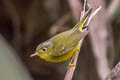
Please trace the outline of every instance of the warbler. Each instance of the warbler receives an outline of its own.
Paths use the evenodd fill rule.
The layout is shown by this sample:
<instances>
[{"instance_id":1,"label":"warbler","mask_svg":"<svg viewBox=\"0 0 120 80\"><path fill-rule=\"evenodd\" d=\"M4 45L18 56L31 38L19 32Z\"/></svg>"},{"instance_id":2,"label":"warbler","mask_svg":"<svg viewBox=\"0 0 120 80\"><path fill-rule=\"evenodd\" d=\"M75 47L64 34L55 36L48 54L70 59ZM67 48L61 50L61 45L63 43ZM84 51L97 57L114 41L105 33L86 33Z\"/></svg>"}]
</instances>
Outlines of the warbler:
<instances>
[{"instance_id":1,"label":"warbler","mask_svg":"<svg viewBox=\"0 0 120 80\"><path fill-rule=\"evenodd\" d=\"M31 57L36 56L38 56L43 59L49 62L61 62L67 60L73 56L76 50L77 52L78 48L78 45L80 40L84 38L87 34L88 31L87 30L88 27L85 26L85 24L89 17L92 11L92 9L89 9L83 16L80 20L73 28L69 30L58 34L49 39L50 40L45 41L38 45L38 46L34 54L31 55Z\"/></svg>"}]
</instances>

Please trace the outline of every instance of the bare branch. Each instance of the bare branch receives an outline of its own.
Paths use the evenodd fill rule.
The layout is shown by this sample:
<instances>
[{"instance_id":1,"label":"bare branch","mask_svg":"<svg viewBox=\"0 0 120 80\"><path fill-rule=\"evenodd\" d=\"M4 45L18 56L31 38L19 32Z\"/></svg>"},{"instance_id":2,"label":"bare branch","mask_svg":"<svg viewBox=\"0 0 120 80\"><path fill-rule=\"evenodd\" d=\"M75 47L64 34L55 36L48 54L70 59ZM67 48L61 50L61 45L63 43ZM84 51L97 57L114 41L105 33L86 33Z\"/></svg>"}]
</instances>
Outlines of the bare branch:
<instances>
[{"instance_id":1,"label":"bare branch","mask_svg":"<svg viewBox=\"0 0 120 80\"><path fill-rule=\"evenodd\" d=\"M112 65L109 65L110 59L108 63L107 53L108 51L110 56L111 55L113 54L113 45L110 44L113 44L113 40L111 38L112 36L111 32L110 34L111 27L109 26L108 25L108 21L106 12L107 10L105 8L105 4L104 0L97 0L99 1L93 0L88 0L91 5L92 3L91 7L95 8L101 5L102 5L102 9L100 13L95 17L90 25L89 29L91 30L95 30L94 31L90 31L90 37L92 45L93 52L96 60L97 71L100 79L103 80L104 80L104 79L110 72L110 66ZM109 37L110 39L108 39Z\"/></svg>"},{"instance_id":2,"label":"bare branch","mask_svg":"<svg viewBox=\"0 0 120 80\"><path fill-rule=\"evenodd\" d=\"M72 66L69 68L68 69L65 76L64 80L72 80L72 79L74 73L74 69L75 71L76 66ZM72 64L76 65L77 63L78 56L80 51L78 51L76 51L73 57L74 57L73 60L74 61L70 64ZM81 40L80 40L78 48L80 50L80 49L82 45L82 41L83 43L84 38ZM99 8L97 9L91 14L93 14L92 17L94 15L95 17L94 13L95 15L100 9ZM83 10L82 13L83 16L85 14L85 10ZM86 5L86 3L85 4L84 2L84 7ZM87 1L85 0L85 2ZM86 8L84 8L84 9L85 9ZM91 20L91 19L90 18L90 20Z\"/></svg>"},{"instance_id":3,"label":"bare branch","mask_svg":"<svg viewBox=\"0 0 120 80\"><path fill-rule=\"evenodd\" d=\"M120 80L120 61L113 69L109 75L108 76L106 80Z\"/></svg>"},{"instance_id":4,"label":"bare branch","mask_svg":"<svg viewBox=\"0 0 120 80\"><path fill-rule=\"evenodd\" d=\"M73 66L69 68L66 73L64 80L72 80L73 75L74 73L74 69L75 71L76 66ZM73 64L75 64L76 65L79 53L79 51L76 51L73 57L75 57L72 63ZM80 49L82 45L83 40L84 39L80 40L79 45L79 49Z\"/></svg>"}]
</instances>

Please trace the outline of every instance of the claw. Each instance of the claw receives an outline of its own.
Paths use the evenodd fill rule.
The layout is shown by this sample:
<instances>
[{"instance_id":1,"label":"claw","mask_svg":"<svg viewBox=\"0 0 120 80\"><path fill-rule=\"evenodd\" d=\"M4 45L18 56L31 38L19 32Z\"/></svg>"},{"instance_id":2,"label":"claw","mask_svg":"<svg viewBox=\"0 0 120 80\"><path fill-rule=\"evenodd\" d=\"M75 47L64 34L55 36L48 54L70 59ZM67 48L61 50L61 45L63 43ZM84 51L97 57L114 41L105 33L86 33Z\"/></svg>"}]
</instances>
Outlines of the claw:
<instances>
[{"instance_id":1,"label":"claw","mask_svg":"<svg viewBox=\"0 0 120 80\"><path fill-rule=\"evenodd\" d=\"M76 64L71 64L71 62L67 67L68 70L71 66L72 67L76 66Z\"/></svg>"},{"instance_id":2,"label":"claw","mask_svg":"<svg viewBox=\"0 0 120 80\"><path fill-rule=\"evenodd\" d=\"M71 66L72 67L76 66L76 64L73 64L73 61L75 57L74 55L70 61L69 66L68 64L67 68L68 70Z\"/></svg>"}]
</instances>

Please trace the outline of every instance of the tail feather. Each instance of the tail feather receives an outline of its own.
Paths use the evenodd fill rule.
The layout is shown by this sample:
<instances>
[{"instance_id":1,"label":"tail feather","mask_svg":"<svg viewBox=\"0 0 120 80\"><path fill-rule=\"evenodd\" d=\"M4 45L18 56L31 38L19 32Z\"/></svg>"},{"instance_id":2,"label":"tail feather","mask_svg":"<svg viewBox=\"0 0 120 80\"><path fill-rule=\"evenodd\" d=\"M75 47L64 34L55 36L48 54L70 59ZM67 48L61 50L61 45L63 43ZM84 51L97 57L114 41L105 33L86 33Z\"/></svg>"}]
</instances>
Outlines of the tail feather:
<instances>
[{"instance_id":1,"label":"tail feather","mask_svg":"<svg viewBox=\"0 0 120 80\"><path fill-rule=\"evenodd\" d=\"M92 9L89 9L85 14L75 26L75 27L72 28L74 29L79 28L81 32L83 28L83 26L92 12Z\"/></svg>"}]
</instances>

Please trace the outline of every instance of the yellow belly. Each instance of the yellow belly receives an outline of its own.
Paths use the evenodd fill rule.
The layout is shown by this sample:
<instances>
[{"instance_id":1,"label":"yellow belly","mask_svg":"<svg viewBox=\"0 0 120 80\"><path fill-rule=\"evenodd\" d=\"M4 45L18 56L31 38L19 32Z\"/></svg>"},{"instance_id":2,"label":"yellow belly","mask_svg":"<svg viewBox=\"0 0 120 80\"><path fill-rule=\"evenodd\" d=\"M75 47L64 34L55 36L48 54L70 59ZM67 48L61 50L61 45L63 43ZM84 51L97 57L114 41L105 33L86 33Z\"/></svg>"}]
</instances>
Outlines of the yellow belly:
<instances>
[{"instance_id":1,"label":"yellow belly","mask_svg":"<svg viewBox=\"0 0 120 80\"><path fill-rule=\"evenodd\" d=\"M61 62L67 60L73 56L76 50L77 52L78 48L78 43L73 49L66 53L60 56L56 57L52 57L48 56L46 60L45 58L46 61L51 62Z\"/></svg>"}]
</instances>

